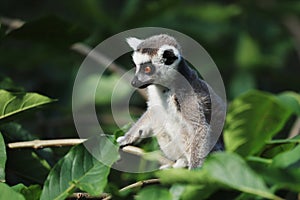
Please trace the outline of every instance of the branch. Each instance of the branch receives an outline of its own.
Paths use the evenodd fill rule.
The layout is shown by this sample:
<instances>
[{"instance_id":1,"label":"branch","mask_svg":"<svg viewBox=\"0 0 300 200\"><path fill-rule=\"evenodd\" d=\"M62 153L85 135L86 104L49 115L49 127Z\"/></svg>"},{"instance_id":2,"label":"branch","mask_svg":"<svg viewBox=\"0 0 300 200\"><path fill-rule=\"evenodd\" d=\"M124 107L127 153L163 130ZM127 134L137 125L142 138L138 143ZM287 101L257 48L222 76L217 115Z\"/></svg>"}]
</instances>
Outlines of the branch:
<instances>
[{"instance_id":1,"label":"branch","mask_svg":"<svg viewBox=\"0 0 300 200\"><path fill-rule=\"evenodd\" d=\"M76 43L71 46L71 49L85 56L87 56L87 55L98 63L102 65L106 66L109 64L108 68L110 71L115 73L121 76L126 72L124 69L115 63L111 63L110 65L111 60L99 52L93 51L92 51L91 47L88 46L82 43Z\"/></svg>"},{"instance_id":2,"label":"branch","mask_svg":"<svg viewBox=\"0 0 300 200\"><path fill-rule=\"evenodd\" d=\"M112 195L107 193L103 193L99 195L93 196L87 193L74 193L68 197L67 200L76 199L85 199L102 200L108 200L112 199ZM160 180L158 179L149 179L147 180L139 181L130 185L127 186L120 189L119 192L124 192L124 191L136 188L144 187L144 186L156 184L160 184Z\"/></svg>"},{"instance_id":3,"label":"branch","mask_svg":"<svg viewBox=\"0 0 300 200\"><path fill-rule=\"evenodd\" d=\"M150 153L144 152L144 150L138 147L132 146L129 145L122 148L121 150L127 153L133 154L138 156L146 158L146 159L150 157L153 159L154 158L162 165L173 166L171 165L176 164L171 160L170 160L163 156L158 153L154 152ZM150 156L150 154L154 154L152 153L156 154L154 156Z\"/></svg>"},{"instance_id":4,"label":"branch","mask_svg":"<svg viewBox=\"0 0 300 200\"><path fill-rule=\"evenodd\" d=\"M290 133L289 134L288 138L292 138L300 134L300 117L298 117L295 122L291 129Z\"/></svg>"},{"instance_id":5,"label":"branch","mask_svg":"<svg viewBox=\"0 0 300 200\"><path fill-rule=\"evenodd\" d=\"M160 184L160 180L158 179L150 179L148 180L139 181L135 183L134 183L122 188L122 189L119 190L119 192L123 192L127 190L133 189L134 188L143 187L147 185Z\"/></svg>"},{"instance_id":6,"label":"branch","mask_svg":"<svg viewBox=\"0 0 300 200\"><path fill-rule=\"evenodd\" d=\"M147 185L160 184L160 180L158 179L150 179L148 180L138 181L138 182L131 184L120 189L119 192L123 192L131 189L143 187ZM108 200L112 199L112 196L110 195L102 199L104 200Z\"/></svg>"},{"instance_id":7,"label":"branch","mask_svg":"<svg viewBox=\"0 0 300 200\"><path fill-rule=\"evenodd\" d=\"M126 72L123 67L113 62L111 64L111 60L109 59L104 55L99 52L95 51L92 51L92 48L82 43L76 43L71 46L71 48L72 50L81 54L85 56L89 55L88 56L98 63L103 66L107 66L109 63L108 70L120 76L123 76ZM138 89L137 91L146 99L147 99L147 96L144 90ZM129 82L132 81L128 79L127 81Z\"/></svg>"},{"instance_id":8,"label":"branch","mask_svg":"<svg viewBox=\"0 0 300 200\"><path fill-rule=\"evenodd\" d=\"M99 195L94 196L87 193L82 193L78 192L80 193L74 193L65 199L68 199L66 200L77 199L75 200L82 199L89 199L98 200L102 200L112 195L105 193L103 193Z\"/></svg>"},{"instance_id":9,"label":"branch","mask_svg":"<svg viewBox=\"0 0 300 200\"><path fill-rule=\"evenodd\" d=\"M19 19L13 19L5 17L1 17L0 20L1 24L2 24L8 27L7 33L8 32L9 32L13 30L17 29L21 27L25 24L25 21L23 21Z\"/></svg>"},{"instance_id":10,"label":"branch","mask_svg":"<svg viewBox=\"0 0 300 200\"><path fill-rule=\"evenodd\" d=\"M56 139L52 140L37 140L21 142L10 143L9 142L8 147L12 149L15 148L33 148L35 149L49 147L56 147L69 146L73 146L84 142L88 139Z\"/></svg>"}]
</instances>

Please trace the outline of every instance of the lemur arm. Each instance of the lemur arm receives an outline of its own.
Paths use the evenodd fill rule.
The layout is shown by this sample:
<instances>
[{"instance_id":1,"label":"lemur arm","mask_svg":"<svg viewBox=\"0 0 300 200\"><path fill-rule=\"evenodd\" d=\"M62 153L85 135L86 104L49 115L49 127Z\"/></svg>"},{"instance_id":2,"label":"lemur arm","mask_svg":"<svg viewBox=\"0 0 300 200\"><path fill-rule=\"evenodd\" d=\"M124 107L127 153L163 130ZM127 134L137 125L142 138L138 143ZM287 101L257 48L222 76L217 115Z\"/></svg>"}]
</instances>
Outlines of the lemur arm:
<instances>
[{"instance_id":1,"label":"lemur arm","mask_svg":"<svg viewBox=\"0 0 300 200\"><path fill-rule=\"evenodd\" d=\"M150 110L147 110L139 119L129 130L125 135L117 138L117 141L121 147L124 146L135 143L137 143L144 138L149 137L153 134L151 130L151 114Z\"/></svg>"}]
</instances>

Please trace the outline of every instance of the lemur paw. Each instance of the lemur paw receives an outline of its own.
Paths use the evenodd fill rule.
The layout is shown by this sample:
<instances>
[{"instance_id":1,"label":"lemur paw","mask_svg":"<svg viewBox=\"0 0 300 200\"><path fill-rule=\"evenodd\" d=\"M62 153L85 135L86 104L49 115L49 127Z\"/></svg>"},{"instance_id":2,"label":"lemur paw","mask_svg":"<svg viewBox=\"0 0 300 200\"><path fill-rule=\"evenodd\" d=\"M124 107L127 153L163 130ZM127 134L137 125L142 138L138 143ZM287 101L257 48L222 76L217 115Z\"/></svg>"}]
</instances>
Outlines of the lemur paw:
<instances>
[{"instance_id":1,"label":"lemur paw","mask_svg":"<svg viewBox=\"0 0 300 200\"><path fill-rule=\"evenodd\" d=\"M122 147L128 144L128 143L125 136L121 136L116 139L118 140L116 140L120 147Z\"/></svg>"},{"instance_id":2,"label":"lemur paw","mask_svg":"<svg viewBox=\"0 0 300 200\"><path fill-rule=\"evenodd\" d=\"M166 165L162 165L158 168L161 170L168 169L172 167L172 165L168 164L164 164Z\"/></svg>"}]
</instances>

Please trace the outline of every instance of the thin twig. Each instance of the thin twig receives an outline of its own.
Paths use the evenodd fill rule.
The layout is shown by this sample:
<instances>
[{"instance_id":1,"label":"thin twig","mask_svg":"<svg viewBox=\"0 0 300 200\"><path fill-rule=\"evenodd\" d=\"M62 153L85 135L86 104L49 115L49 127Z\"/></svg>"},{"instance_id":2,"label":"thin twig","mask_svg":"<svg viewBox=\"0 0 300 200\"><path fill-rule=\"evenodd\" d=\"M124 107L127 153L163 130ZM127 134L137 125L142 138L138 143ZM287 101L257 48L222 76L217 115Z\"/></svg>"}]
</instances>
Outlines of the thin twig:
<instances>
[{"instance_id":1,"label":"thin twig","mask_svg":"<svg viewBox=\"0 0 300 200\"><path fill-rule=\"evenodd\" d=\"M49 147L56 147L69 146L73 146L84 142L88 139L56 139L52 140L37 140L20 142L10 143L9 142L8 147L12 149L15 148L33 148L35 149Z\"/></svg>"},{"instance_id":2,"label":"thin twig","mask_svg":"<svg viewBox=\"0 0 300 200\"><path fill-rule=\"evenodd\" d=\"M122 76L126 71L120 66L113 62L111 64L111 60L99 52L95 51L92 51L92 48L82 43L76 43L71 46L71 49L83 55L87 56L87 55L98 63L104 66L108 66L108 68L110 71Z\"/></svg>"},{"instance_id":3,"label":"thin twig","mask_svg":"<svg viewBox=\"0 0 300 200\"><path fill-rule=\"evenodd\" d=\"M151 179L147 180L139 181L135 183L134 183L122 188L122 189L119 190L119 192L124 192L124 191L136 188L143 187L147 185L160 184L160 180L158 179Z\"/></svg>"},{"instance_id":4,"label":"thin twig","mask_svg":"<svg viewBox=\"0 0 300 200\"><path fill-rule=\"evenodd\" d=\"M123 192L131 189L144 187L145 186L147 185L160 184L160 180L158 179L149 179L147 180L139 181L135 183L131 184L120 189L119 192ZM102 199L104 200L108 200L112 199L112 195L110 195L104 198Z\"/></svg>"},{"instance_id":5,"label":"thin twig","mask_svg":"<svg viewBox=\"0 0 300 200\"><path fill-rule=\"evenodd\" d=\"M114 62L110 62L112 61L100 52L94 51L92 51L92 48L85 44L81 43L76 43L71 46L71 48L72 50L81 54L85 56L89 55L88 56L98 63L103 66L108 66L108 70L120 76L123 76L126 72L123 67L122 67ZM136 90L146 99L147 99L147 95L145 91L140 89ZM129 82L132 80L125 80Z\"/></svg>"},{"instance_id":6,"label":"thin twig","mask_svg":"<svg viewBox=\"0 0 300 200\"><path fill-rule=\"evenodd\" d=\"M298 117L294 123L294 125L293 125L289 134L288 138L292 138L300 134L300 117Z\"/></svg>"},{"instance_id":7,"label":"thin twig","mask_svg":"<svg viewBox=\"0 0 300 200\"><path fill-rule=\"evenodd\" d=\"M67 200L76 199L89 199L98 200L102 200L109 196L111 196L111 195L107 193L103 193L99 195L91 195L87 193L83 193L79 192L80 193L74 193L67 198L66 198Z\"/></svg>"},{"instance_id":8,"label":"thin twig","mask_svg":"<svg viewBox=\"0 0 300 200\"><path fill-rule=\"evenodd\" d=\"M7 33L11 31L22 27L25 23L26 22L19 19L13 19L5 17L1 17L0 20L1 24L2 24L8 27Z\"/></svg>"},{"instance_id":9,"label":"thin twig","mask_svg":"<svg viewBox=\"0 0 300 200\"><path fill-rule=\"evenodd\" d=\"M122 148L122 151L142 157L146 158L144 159L149 159L149 157L151 157L153 161L153 158L159 162L162 165L173 166L171 165L176 164L171 160L170 160L163 156L158 152L153 152L148 153L146 152L142 149L138 147L132 146L129 145ZM151 153L153 155L153 156L150 156ZM154 155L153 154L152 153L154 153Z\"/></svg>"}]
</instances>

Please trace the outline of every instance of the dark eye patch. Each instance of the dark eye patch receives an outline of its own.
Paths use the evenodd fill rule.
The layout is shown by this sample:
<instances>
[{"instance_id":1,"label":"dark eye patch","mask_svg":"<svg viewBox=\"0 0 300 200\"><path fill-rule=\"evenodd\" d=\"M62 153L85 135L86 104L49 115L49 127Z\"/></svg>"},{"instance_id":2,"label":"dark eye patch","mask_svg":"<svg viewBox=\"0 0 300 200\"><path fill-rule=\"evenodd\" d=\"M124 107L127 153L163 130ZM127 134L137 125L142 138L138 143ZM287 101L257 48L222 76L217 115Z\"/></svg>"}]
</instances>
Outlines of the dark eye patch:
<instances>
[{"instance_id":1,"label":"dark eye patch","mask_svg":"<svg viewBox=\"0 0 300 200\"><path fill-rule=\"evenodd\" d=\"M174 63L174 61L178 59L177 55L176 57L172 49L168 49L164 51L163 56L164 61L165 59L165 64L168 65L170 65Z\"/></svg>"}]
</instances>

